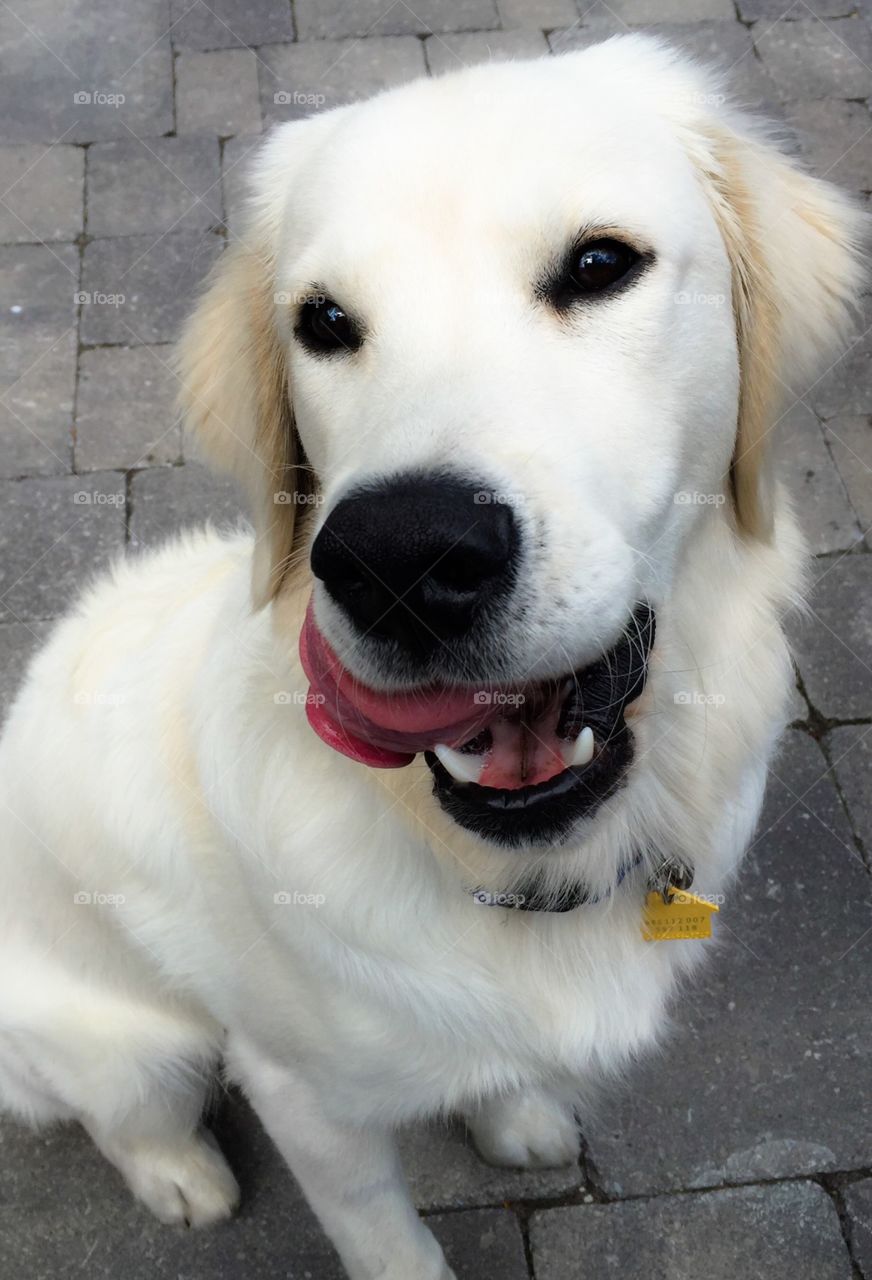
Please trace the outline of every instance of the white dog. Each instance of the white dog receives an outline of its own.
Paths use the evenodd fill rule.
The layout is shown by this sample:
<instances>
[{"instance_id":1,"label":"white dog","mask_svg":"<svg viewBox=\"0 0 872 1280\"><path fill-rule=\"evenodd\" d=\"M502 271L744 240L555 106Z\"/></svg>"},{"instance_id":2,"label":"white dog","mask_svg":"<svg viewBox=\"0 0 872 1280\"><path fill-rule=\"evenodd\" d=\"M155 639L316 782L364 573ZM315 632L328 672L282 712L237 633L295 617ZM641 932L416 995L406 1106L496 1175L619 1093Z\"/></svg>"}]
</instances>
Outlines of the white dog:
<instances>
[{"instance_id":1,"label":"white dog","mask_svg":"<svg viewBox=\"0 0 872 1280\"><path fill-rule=\"evenodd\" d=\"M181 342L179 365L190 432L249 489L256 534L190 536L113 569L74 608L34 663L2 741L0 1099L30 1122L77 1119L160 1219L204 1224L230 1213L238 1195L231 1171L200 1123L209 1082L222 1058L287 1160L354 1280L443 1280L452 1273L409 1200L390 1135L400 1121L450 1110L465 1114L485 1158L518 1166L567 1162L576 1156L575 1102L656 1034L668 995L707 949L699 941L645 941L642 928L648 892L722 894L752 833L792 677L780 616L801 589L802 541L768 466L771 431L783 404L837 344L859 283L860 214L836 191L803 173L742 115L722 105L702 71L654 41L628 36L564 58L475 68L274 130L254 170L247 233L224 256Z\"/></svg>"}]
</instances>

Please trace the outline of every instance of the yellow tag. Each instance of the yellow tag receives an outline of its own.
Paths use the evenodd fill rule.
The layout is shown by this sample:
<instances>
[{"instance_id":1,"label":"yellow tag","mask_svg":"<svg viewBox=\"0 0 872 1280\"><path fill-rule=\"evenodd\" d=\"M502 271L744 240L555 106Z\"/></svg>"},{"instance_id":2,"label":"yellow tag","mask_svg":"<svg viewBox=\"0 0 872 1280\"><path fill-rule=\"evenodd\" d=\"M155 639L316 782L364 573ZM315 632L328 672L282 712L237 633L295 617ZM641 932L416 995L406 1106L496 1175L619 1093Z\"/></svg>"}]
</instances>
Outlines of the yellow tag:
<instances>
[{"instance_id":1,"label":"yellow tag","mask_svg":"<svg viewBox=\"0 0 872 1280\"><path fill-rule=\"evenodd\" d=\"M669 887L670 901L665 903L660 892L651 892L647 895L642 926L642 936L645 941L688 940L704 939L712 936L711 916L720 910L717 905L688 892Z\"/></svg>"}]
</instances>

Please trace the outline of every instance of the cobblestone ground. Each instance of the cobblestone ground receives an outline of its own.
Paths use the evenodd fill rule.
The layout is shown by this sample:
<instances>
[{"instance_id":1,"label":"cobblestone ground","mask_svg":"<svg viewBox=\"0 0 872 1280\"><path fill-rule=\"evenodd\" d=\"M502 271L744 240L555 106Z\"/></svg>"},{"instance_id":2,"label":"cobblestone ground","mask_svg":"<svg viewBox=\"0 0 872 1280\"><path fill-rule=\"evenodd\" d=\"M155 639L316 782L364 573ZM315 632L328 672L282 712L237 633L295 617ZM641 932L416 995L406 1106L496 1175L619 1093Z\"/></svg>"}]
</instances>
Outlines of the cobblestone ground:
<instances>
[{"instance_id":1,"label":"cobblestone ground","mask_svg":"<svg viewBox=\"0 0 872 1280\"><path fill-rule=\"evenodd\" d=\"M0 643L4 699L75 586L125 546L150 546L187 522L235 517L236 494L193 463L174 413L170 348L197 281L231 238L244 159L267 124L416 76L492 57L560 53L629 27L648 27L729 68L738 95L786 121L812 166L866 197L872 186L872 28L853 0L610 0L610 4L565 0L383 0L2 0L0 106L6 143L0 150L0 549ZM735 898L721 910L719 951L702 983L676 1012L677 1032L664 1052L633 1073L588 1132L578 1168L532 1174L484 1168L459 1131L417 1130L403 1140L414 1193L463 1280L588 1277L831 1280L872 1276L871 913L872 668L872 303L849 351L795 403L779 426L779 463L798 497L816 555L810 616L794 626L799 666L794 722L775 767L766 812ZM19 1280L65 1277L339 1278L338 1264L290 1178L242 1102L228 1098L215 1124L243 1184L245 1203L235 1222L196 1236L161 1227L131 1202L115 1174L75 1129L34 1136L7 1122L0 1124L0 1271Z\"/></svg>"}]
</instances>

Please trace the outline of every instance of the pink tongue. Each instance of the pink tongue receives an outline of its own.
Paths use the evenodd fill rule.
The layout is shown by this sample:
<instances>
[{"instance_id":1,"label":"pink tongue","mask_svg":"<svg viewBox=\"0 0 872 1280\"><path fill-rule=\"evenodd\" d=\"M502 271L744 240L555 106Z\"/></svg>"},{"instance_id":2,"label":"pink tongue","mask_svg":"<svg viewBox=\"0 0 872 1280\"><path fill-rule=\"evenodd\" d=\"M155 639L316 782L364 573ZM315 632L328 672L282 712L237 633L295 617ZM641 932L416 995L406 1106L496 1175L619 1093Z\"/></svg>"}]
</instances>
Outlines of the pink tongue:
<instances>
[{"instance_id":1,"label":"pink tongue","mask_svg":"<svg viewBox=\"0 0 872 1280\"><path fill-rule=\"evenodd\" d=\"M373 767L392 768L408 765L417 753L440 743L456 746L468 741L498 714L489 690L477 691L460 687L430 687L409 692L383 693L360 684L344 667L316 626L310 601L300 638L300 656L305 673L311 683L306 714L312 728L331 747L355 760Z\"/></svg>"}]
</instances>

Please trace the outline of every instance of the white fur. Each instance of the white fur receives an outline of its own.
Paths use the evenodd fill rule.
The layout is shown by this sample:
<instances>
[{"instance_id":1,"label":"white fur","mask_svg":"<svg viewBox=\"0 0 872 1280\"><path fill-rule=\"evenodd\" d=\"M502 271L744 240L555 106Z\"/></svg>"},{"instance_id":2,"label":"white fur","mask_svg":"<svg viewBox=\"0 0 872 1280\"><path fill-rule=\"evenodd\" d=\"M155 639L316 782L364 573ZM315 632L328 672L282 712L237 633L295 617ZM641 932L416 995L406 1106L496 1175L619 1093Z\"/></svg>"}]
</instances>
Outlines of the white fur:
<instances>
[{"instance_id":1,"label":"white fur","mask_svg":"<svg viewBox=\"0 0 872 1280\"><path fill-rule=\"evenodd\" d=\"M251 227L277 293L324 280L371 318L379 338L357 363L326 367L295 347L286 306L276 304L275 324L289 363L296 424L329 505L352 480L400 466L459 460L523 496L522 519L545 535L523 568L525 619L509 629L494 666L533 677L563 672L598 654L641 593L657 603L657 640L647 689L632 710L637 756L625 788L562 849L521 854L484 844L453 825L432 800L425 765L384 775L337 756L307 728L296 641L310 583L293 575L267 608L251 608L253 538L206 531L116 567L81 599L34 662L0 746L0 956L0 1100L30 1122L78 1118L159 1217L205 1223L231 1210L238 1193L224 1161L197 1129L209 1080L223 1055L294 1171L355 1280L446 1280L451 1274L406 1194L389 1133L398 1122L451 1109L466 1113L486 1157L521 1164L570 1159L575 1150L572 1104L658 1033L670 991L707 951L705 944L645 944L640 933L644 867L600 903L558 916L479 907L466 889L510 887L534 863L605 890L639 844L689 857L700 893L724 893L754 828L792 677L780 616L800 590L801 540L783 498L764 477L775 529L768 539L739 530L726 479L735 444L740 372L731 295L735 267L710 187L713 136L721 130L746 166L769 284L787 315L778 358L795 369L834 340L856 279L850 207L775 156L739 116L714 114L701 73L655 43L629 38L558 60L484 68L417 84L273 133L255 169ZM538 264L586 225L622 228L654 244L658 270L621 300L561 327L529 299ZM210 446L258 492L262 459L250 423L254 375L242 356L237 369L215 367L227 442ZM797 182L827 230L817 238L779 190ZM725 296L725 305L675 305L680 293ZM319 596L321 623L340 639L344 623ZM721 495L720 503L676 503L675 492Z\"/></svg>"}]
</instances>

